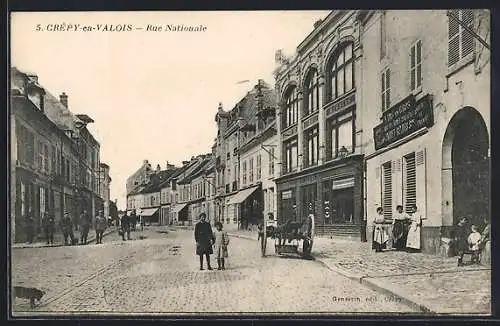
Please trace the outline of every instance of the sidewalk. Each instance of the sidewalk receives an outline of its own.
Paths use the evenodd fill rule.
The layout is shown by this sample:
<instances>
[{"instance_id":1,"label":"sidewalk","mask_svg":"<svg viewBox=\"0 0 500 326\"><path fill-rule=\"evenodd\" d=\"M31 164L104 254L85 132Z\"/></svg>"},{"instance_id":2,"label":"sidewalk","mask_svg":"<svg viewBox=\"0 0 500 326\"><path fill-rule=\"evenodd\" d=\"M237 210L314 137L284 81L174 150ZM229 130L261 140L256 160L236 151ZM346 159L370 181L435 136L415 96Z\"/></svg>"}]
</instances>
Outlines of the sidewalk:
<instances>
[{"instance_id":1,"label":"sidewalk","mask_svg":"<svg viewBox=\"0 0 500 326\"><path fill-rule=\"evenodd\" d=\"M15 249L24 248L32 248L53 247L57 247L64 246L64 239L62 234L58 233L54 235L54 244L48 244L44 241L39 241L32 243L14 243L11 247ZM93 243L96 239L96 235L95 230L90 230L88 236L87 243ZM104 232L103 237L113 232L117 232L116 226L112 226L107 228ZM75 238L79 239L80 235L80 231L74 231Z\"/></svg>"},{"instance_id":2,"label":"sidewalk","mask_svg":"<svg viewBox=\"0 0 500 326\"><path fill-rule=\"evenodd\" d=\"M480 265L474 265L458 267L456 257L444 258L439 256L419 253L410 254L405 252L387 251L376 253L371 249L371 243L364 243L341 238L332 239L315 237L312 253L316 261L322 262L329 269L387 295L389 297L396 297L413 307L425 313L438 314L466 314L487 315L491 314L491 268ZM257 241L257 232L238 231L229 233L230 235ZM268 255L274 255L272 240L268 240Z\"/></svg>"}]
</instances>

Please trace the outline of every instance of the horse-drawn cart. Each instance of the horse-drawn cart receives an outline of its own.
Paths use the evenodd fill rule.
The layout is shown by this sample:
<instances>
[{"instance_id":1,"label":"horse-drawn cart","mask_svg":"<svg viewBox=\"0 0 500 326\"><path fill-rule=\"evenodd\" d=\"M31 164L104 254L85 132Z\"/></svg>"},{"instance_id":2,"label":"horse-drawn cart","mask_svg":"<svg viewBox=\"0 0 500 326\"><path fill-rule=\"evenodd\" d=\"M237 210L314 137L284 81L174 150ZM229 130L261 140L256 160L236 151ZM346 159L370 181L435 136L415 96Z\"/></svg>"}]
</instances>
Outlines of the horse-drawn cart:
<instances>
[{"instance_id":1,"label":"horse-drawn cart","mask_svg":"<svg viewBox=\"0 0 500 326\"><path fill-rule=\"evenodd\" d=\"M268 237L274 239L275 243L275 253L279 255L299 255L303 258L310 258L313 243L314 233L314 222L310 223L307 220L302 222L295 222L289 221L275 228L268 228L266 231L266 238ZM262 239L261 244L262 246L262 250L265 251L265 247L266 239ZM263 234L261 234L262 238Z\"/></svg>"}]
</instances>

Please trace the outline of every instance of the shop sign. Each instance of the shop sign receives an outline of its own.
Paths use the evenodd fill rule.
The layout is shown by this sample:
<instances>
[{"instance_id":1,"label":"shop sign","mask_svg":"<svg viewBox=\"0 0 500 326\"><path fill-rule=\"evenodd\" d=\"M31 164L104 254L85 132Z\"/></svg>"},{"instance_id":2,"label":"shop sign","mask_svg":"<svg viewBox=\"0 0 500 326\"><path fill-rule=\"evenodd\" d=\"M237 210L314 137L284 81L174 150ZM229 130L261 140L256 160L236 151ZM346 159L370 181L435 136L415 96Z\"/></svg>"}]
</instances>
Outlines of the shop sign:
<instances>
[{"instance_id":1,"label":"shop sign","mask_svg":"<svg viewBox=\"0 0 500 326\"><path fill-rule=\"evenodd\" d=\"M403 138L424 127L431 127L434 123L432 100L430 95L428 94L417 102L412 94L383 113L382 122L373 129L375 146L375 150L385 147Z\"/></svg>"},{"instance_id":2,"label":"shop sign","mask_svg":"<svg viewBox=\"0 0 500 326\"><path fill-rule=\"evenodd\" d=\"M316 115L310 117L306 120L303 123L303 129L305 129L314 124L318 122L318 114L314 114Z\"/></svg>"},{"instance_id":3,"label":"shop sign","mask_svg":"<svg viewBox=\"0 0 500 326\"><path fill-rule=\"evenodd\" d=\"M349 95L335 102L329 107L326 110L326 116L328 117L345 109L355 104L355 92L354 92Z\"/></svg>"},{"instance_id":4,"label":"shop sign","mask_svg":"<svg viewBox=\"0 0 500 326\"><path fill-rule=\"evenodd\" d=\"M297 127L296 125L288 129L283 132L283 136L284 138L288 138L293 136L297 134Z\"/></svg>"}]
</instances>

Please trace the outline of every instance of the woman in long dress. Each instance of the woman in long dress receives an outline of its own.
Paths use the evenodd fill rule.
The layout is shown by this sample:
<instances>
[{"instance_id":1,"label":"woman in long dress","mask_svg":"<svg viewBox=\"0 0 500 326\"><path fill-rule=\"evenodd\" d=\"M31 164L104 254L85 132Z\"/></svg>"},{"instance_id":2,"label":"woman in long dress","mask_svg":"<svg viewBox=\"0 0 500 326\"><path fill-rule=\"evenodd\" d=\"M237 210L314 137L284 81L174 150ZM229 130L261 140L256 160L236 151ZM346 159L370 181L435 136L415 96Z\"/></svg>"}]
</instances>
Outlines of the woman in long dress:
<instances>
[{"instance_id":1,"label":"woman in long dress","mask_svg":"<svg viewBox=\"0 0 500 326\"><path fill-rule=\"evenodd\" d=\"M394 248L397 250L404 250L406 247L409 219L410 221L409 215L404 212L402 204L396 207L397 212L394 218L393 223L393 229L392 233L394 242Z\"/></svg>"},{"instance_id":2,"label":"woman in long dress","mask_svg":"<svg viewBox=\"0 0 500 326\"><path fill-rule=\"evenodd\" d=\"M373 239L373 243L372 248L374 248L376 252L380 252L386 248L387 241L389 240L389 237L385 223L385 218L383 214L383 210L382 207L377 207L377 214L374 220Z\"/></svg>"},{"instance_id":3,"label":"woman in long dress","mask_svg":"<svg viewBox=\"0 0 500 326\"><path fill-rule=\"evenodd\" d=\"M408 233L406 245L408 252L419 252L421 249L421 231L422 221L426 218L421 215L418 211L417 205L412 205L410 214L409 215L411 223L409 228Z\"/></svg>"}]
</instances>

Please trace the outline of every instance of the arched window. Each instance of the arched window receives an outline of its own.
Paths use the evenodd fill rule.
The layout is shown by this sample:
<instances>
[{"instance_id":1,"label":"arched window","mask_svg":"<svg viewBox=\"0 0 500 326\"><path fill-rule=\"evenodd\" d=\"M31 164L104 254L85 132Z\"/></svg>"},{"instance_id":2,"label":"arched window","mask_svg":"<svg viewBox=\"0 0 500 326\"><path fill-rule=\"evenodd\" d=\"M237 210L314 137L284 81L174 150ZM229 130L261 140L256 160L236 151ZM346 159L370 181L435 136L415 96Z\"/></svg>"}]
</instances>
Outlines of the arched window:
<instances>
[{"instance_id":1,"label":"arched window","mask_svg":"<svg viewBox=\"0 0 500 326\"><path fill-rule=\"evenodd\" d=\"M306 97L304 115L307 115L311 113L319 110L319 96L320 90L318 74L316 69L312 69L308 75L305 86L306 86Z\"/></svg>"},{"instance_id":2,"label":"arched window","mask_svg":"<svg viewBox=\"0 0 500 326\"><path fill-rule=\"evenodd\" d=\"M330 61L328 73L329 73L329 99L333 100L352 90L355 86L354 79L354 59L352 43L348 43L338 52L336 54Z\"/></svg>"},{"instance_id":3,"label":"arched window","mask_svg":"<svg viewBox=\"0 0 500 326\"><path fill-rule=\"evenodd\" d=\"M285 98L285 110L283 118L283 122L284 126L283 127L285 128L296 123L298 119L298 102L297 89L295 86L289 90L286 94L287 94Z\"/></svg>"}]
</instances>

